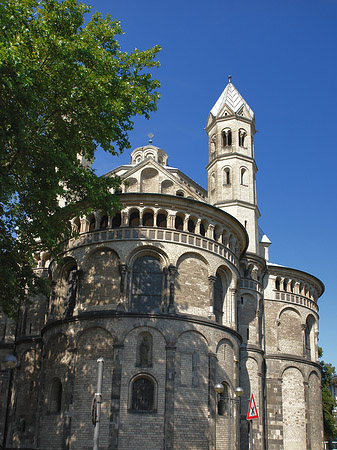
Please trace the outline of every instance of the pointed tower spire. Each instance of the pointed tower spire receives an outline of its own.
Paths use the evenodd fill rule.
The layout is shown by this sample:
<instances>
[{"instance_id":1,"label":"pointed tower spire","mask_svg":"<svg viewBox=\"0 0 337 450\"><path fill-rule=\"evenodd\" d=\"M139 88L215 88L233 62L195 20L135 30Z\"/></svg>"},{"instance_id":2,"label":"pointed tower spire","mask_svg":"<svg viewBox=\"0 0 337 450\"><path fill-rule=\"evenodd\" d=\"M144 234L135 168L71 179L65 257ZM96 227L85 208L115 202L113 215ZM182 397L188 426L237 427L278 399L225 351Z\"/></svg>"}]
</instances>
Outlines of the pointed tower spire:
<instances>
[{"instance_id":1,"label":"pointed tower spire","mask_svg":"<svg viewBox=\"0 0 337 450\"><path fill-rule=\"evenodd\" d=\"M254 135L256 131L254 113L242 96L234 86L229 75L228 83L210 112L206 128L209 138L209 163L207 167L209 184L209 199L210 203L226 211L238 219L246 229L250 240L248 250L253 253L259 253L258 219L259 215L256 196L256 175L257 169L254 157Z\"/></svg>"}]
</instances>

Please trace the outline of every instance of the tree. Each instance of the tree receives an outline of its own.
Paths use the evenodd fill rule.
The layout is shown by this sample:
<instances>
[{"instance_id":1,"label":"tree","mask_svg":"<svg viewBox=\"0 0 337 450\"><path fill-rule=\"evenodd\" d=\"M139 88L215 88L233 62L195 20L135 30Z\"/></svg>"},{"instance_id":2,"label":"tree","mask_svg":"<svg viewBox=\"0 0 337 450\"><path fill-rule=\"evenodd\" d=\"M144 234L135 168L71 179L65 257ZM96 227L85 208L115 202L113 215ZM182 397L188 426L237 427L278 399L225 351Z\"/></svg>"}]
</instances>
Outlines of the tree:
<instances>
[{"instance_id":1,"label":"tree","mask_svg":"<svg viewBox=\"0 0 337 450\"><path fill-rule=\"evenodd\" d=\"M322 398L323 414L324 430L324 434L327 439L331 439L337 435L337 429L336 420L331 411L336 407L336 402L333 396L330 391L329 387L332 381L332 377L336 374L336 368L329 363L325 363L322 359L323 351L321 347L319 347L319 354L322 373Z\"/></svg>"},{"instance_id":2,"label":"tree","mask_svg":"<svg viewBox=\"0 0 337 450\"><path fill-rule=\"evenodd\" d=\"M26 297L40 291L43 284L32 268L36 254L46 249L56 253L63 238L72 235L67 226L69 218L82 215L95 208L110 212L119 207L118 198L112 194L122 180L111 177L97 177L92 169L82 164L80 158L93 162L97 146L114 155L130 147L127 134L133 127L132 117L139 114L149 118L149 113L156 110L159 82L151 77L148 70L159 65L155 58L159 50L158 46L144 51L122 52L116 37L122 33L119 23L108 16L104 19L96 12L85 26L85 17L90 11L89 7L74 0L4 0L0 5L1 24L0 45L0 147L0 269L0 303L5 313L12 314ZM60 198L64 200L63 207L59 203Z\"/></svg>"}]
</instances>

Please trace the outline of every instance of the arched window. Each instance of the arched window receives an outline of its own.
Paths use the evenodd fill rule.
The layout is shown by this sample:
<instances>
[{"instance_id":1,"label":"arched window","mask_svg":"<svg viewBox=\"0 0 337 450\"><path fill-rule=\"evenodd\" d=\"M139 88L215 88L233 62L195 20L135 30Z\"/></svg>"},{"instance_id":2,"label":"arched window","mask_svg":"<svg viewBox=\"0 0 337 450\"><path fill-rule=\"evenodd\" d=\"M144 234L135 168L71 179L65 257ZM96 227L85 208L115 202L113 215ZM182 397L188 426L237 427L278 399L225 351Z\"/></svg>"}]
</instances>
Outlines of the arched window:
<instances>
[{"instance_id":1,"label":"arched window","mask_svg":"<svg viewBox=\"0 0 337 450\"><path fill-rule=\"evenodd\" d=\"M195 231L195 224L193 220L191 219L189 219L188 222L188 231L192 233L196 232Z\"/></svg>"},{"instance_id":2,"label":"arched window","mask_svg":"<svg viewBox=\"0 0 337 450\"><path fill-rule=\"evenodd\" d=\"M137 378L132 384L131 401L131 409L135 411L154 411L154 397L155 391L154 382L150 378L142 376Z\"/></svg>"},{"instance_id":3,"label":"arched window","mask_svg":"<svg viewBox=\"0 0 337 450\"><path fill-rule=\"evenodd\" d=\"M286 293L287 291L288 283L288 279L284 279L283 284L283 289Z\"/></svg>"},{"instance_id":4,"label":"arched window","mask_svg":"<svg viewBox=\"0 0 337 450\"><path fill-rule=\"evenodd\" d=\"M220 276L217 274L216 276L216 280L214 284L214 310L215 318L216 322L222 324L223 310L224 293L222 280Z\"/></svg>"},{"instance_id":5,"label":"arched window","mask_svg":"<svg viewBox=\"0 0 337 450\"><path fill-rule=\"evenodd\" d=\"M138 258L133 265L132 274L132 309L139 312L160 311L161 302L162 280L162 270L159 260L152 256L143 256Z\"/></svg>"},{"instance_id":6,"label":"arched window","mask_svg":"<svg viewBox=\"0 0 337 450\"><path fill-rule=\"evenodd\" d=\"M165 214L160 213L160 214L157 215L157 227L164 228L168 227L167 226L167 218Z\"/></svg>"},{"instance_id":7,"label":"arched window","mask_svg":"<svg viewBox=\"0 0 337 450\"><path fill-rule=\"evenodd\" d=\"M228 409L228 403L229 399L228 392L228 387L227 383L223 382L222 383L224 387L224 391L220 394L218 394L218 415L220 415L222 416L226 414Z\"/></svg>"},{"instance_id":8,"label":"arched window","mask_svg":"<svg viewBox=\"0 0 337 450\"><path fill-rule=\"evenodd\" d=\"M176 190L176 196L184 197L184 192L182 190L178 190L177 192Z\"/></svg>"},{"instance_id":9,"label":"arched window","mask_svg":"<svg viewBox=\"0 0 337 450\"><path fill-rule=\"evenodd\" d=\"M276 278L275 283L275 288L276 290L280 290L280 279L278 278Z\"/></svg>"},{"instance_id":10,"label":"arched window","mask_svg":"<svg viewBox=\"0 0 337 450\"><path fill-rule=\"evenodd\" d=\"M95 217L93 216L90 221L89 227L89 231L91 232L95 230Z\"/></svg>"},{"instance_id":11,"label":"arched window","mask_svg":"<svg viewBox=\"0 0 337 450\"><path fill-rule=\"evenodd\" d=\"M216 179L214 171L211 175L210 182L210 187L211 191L215 190L216 183Z\"/></svg>"},{"instance_id":12,"label":"arched window","mask_svg":"<svg viewBox=\"0 0 337 450\"><path fill-rule=\"evenodd\" d=\"M241 185L247 186L248 185L247 182L247 169L245 168L241 168L240 175L240 181Z\"/></svg>"},{"instance_id":13,"label":"arched window","mask_svg":"<svg viewBox=\"0 0 337 450\"><path fill-rule=\"evenodd\" d=\"M108 224L108 217L109 216L105 215L101 218L100 225L100 229L104 229L107 228Z\"/></svg>"},{"instance_id":14,"label":"arched window","mask_svg":"<svg viewBox=\"0 0 337 450\"><path fill-rule=\"evenodd\" d=\"M143 332L138 335L137 342L137 352L136 365L139 367L151 367L152 365L152 347L153 343L152 334L148 332Z\"/></svg>"},{"instance_id":15,"label":"arched window","mask_svg":"<svg viewBox=\"0 0 337 450\"><path fill-rule=\"evenodd\" d=\"M314 327L315 321L313 317L309 316L306 321L305 332L305 339L306 355L308 359L314 359L314 331Z\"/></svg>"},{"instance_id":16,"label":"arched window","mask_svg":"<svg viewBox=\"0 0 337 450\"><path fill-rule=\"evenodd\" d=\"M228 167L224 169L223 180L223 184L225 185L229 185L231 184L230 175L230 167L229 169Z\"/></svg>"},{"instance_id":17,"label":"arched window","mask_svg":"<svg viewBox=\"0 0 337 450\"><path fill-rule=\"evenodd\" d=\"M176 216L175 219L175 228L178 230L183 230L183 224L184 222L182 217L180 216Z\"/></svg>"},{"instance_id":18,"label":"arched window","mask_svg":"<svg viewBox=\"0 0 337 450\"><path fill-rule=\"evenodd\" d=\"M140 222L139 211L137 210L138 211L134 211L130 214L129 221L129 226L134 227L139 226Z\"/></svg>"},{"instance_id":19,"label":"arched window","mask_svg":"<svg viewBox=\"0 0 337 450\"><path fill-rule=\"evenodd\" d=\"M200 234L203 236L205 236L206 232L205 227L203 223L200 223Z\"/></svg>"},{"instance_id":20,"label":"arched window","mask_svg":"<svg viewBox=\"0 0 337 450\"><path fill-rule=\"evenodd\" d=\"M153 213L151 212L147 212L143 214L143 226L153 227Z\"/></svg>"},{"instance_id":21,"label":"arched window","mask_svg":"<svg viewBox=\"0 0 337 450\"><path fill-rule=\"evenodd\" d=\"M245 140L246 134L247 133L243 130L239 130L238 134L239 140L239 145L240 147L244 147Z\"/></svg>"},{"instance_id":22,"label":"arched window","mask_svg":"<svg viewBox=\"0 0 337 450\"><path fill-rule=\"evenodd\" d=\"M62 384L59 378L56 378L52 381L51 390L49 408L50 413L57 413L61 411L62 399Z\"/></svg>"},{"instance_id":23,"label":"arched window","mask_svg":"<svg viewBox=\"0 0 337 450\"><path fill-rule=\"evenodd\" d=\"M230 129L227 129L222 132L222 140L223 146L231 146L232 144L232 134Z\"/></svg>"},{"instance_id":24,"label":"arched window","mask_svg":"<svg viewBox=\"0 0 337 450\"><path fill-rule=\"evenodd\" d=\"M121 225L121 215L122 214L118 213L112 218L112 221L111 225L113 228L120 227Z\"/></svg>"}]
</instances>

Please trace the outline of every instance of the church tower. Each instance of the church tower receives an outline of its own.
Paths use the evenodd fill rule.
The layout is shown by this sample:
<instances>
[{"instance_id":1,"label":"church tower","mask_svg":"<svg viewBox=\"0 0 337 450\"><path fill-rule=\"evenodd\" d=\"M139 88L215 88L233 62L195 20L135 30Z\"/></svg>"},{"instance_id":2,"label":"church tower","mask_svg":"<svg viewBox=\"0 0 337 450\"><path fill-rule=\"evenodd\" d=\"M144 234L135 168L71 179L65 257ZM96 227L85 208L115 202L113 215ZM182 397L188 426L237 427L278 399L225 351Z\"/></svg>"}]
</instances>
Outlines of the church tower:
<instances>
[{"instance_id":1,"label":"church tower","mask_svg":"<svg viewBox=\"0 0 337 450\"><path fill-rule=\"evenodd\" d=\"M229 75L229 82L210 112L206 128L209 140L208 186L209 202L213 205L224 210L238 219L246 229L249 236L249 244L248 251L259 254L259 240L258 225L259 211L257 206L256 187L256 176L257 168L254 158L254 135L256 131L254 113L232 83Z\"/></svg>"}]
</instances>

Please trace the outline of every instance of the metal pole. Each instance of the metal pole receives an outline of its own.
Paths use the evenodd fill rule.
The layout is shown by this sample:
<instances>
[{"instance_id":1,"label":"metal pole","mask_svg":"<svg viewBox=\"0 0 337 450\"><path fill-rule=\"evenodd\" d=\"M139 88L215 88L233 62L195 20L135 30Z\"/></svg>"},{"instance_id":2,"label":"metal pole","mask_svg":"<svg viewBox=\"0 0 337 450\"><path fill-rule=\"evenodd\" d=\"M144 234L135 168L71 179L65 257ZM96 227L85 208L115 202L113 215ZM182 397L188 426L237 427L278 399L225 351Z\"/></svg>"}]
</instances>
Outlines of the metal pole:
<instances>
[{"instance_id":1,"label":"metal pole","mask_svg":"<svg viewBox=\"0 0 337 450\"><path fill-rule=\"evenodd\" d=\"M253 450L253 421L251 420L249 421L250 425L250 450Z\"/></svg>"},{"instance_id":2,"label":"metal pole","mask_svg":"<svg viewBox=\"0 0 337 450\"><path fill-rule=\"evenodd\" d=\"M231 402L232 400L230 396L228 396L228 450L231 450Z\"/></svg>"},{"instance_id":3,"label":"metal pole","mask_svg":"<svg viewBox=\"0 0 337 450\"><path fill-rule=\"evenodd\" d=\"M103 370L104 360L101 356L97 361L98 365L97 389L94 399L96 411L96 414L94 426L94 431L93 450L99 450L98 444L99 440L99 432L100 422L101 410L102 394Z\"/></svg>"}]
</instances>

